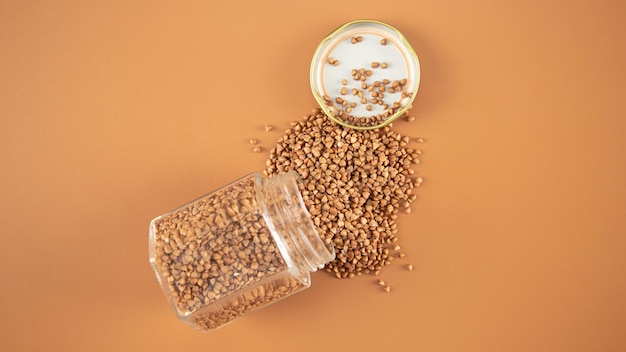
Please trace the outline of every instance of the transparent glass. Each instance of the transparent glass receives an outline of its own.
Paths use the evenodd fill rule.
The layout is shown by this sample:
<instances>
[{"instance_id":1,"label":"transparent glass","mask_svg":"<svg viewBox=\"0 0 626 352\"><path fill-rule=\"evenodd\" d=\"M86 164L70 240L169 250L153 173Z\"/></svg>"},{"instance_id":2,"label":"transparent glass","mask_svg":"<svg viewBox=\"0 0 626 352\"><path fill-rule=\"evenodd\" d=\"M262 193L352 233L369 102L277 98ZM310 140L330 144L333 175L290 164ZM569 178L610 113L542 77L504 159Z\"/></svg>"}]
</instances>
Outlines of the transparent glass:
<instances>
[{"instance_id":1,"label":"transparent glass","mask_svg":"<svg viewBox=\"0 0 626 352\"><path fill-rule=\"evenodd\" d=\"M325 245L318 233L303 202L298 186L299 176L295 171L266 179L257 173L252 173L217 190L152 220L150 227L149 248L150 262L163 289L178 317L195 328L204 331L220 327L239 317L300 291L310 286L310 273L317 270L336 257L331 244Z\"/></svg>"}]
</instances>

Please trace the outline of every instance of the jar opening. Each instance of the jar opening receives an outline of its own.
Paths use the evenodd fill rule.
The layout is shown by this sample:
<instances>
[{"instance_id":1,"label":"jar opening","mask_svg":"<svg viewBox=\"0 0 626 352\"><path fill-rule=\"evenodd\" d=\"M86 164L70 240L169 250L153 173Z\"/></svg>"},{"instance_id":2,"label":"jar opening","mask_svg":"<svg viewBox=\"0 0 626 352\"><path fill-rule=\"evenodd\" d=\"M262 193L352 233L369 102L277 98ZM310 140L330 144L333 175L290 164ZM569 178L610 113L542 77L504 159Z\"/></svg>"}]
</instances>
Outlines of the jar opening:
<instances>
[{"instance_id":1,"label":"jar opening","mask_svg":"<svg viewBox=\"0 0 626 352\"><path fill-rule=\"evenodd\" d=\"M298 187L298 183L301 179L297 172L289 171L288 173L271 177L266 180L259 175L256 180L258 202L264 210L264 216L267 224L278 245L279 249L291 267L308 277L308 272L314 272L335 258L334 248L326 246L318 232L305 205Z\"/></svg>"}]
</instances>

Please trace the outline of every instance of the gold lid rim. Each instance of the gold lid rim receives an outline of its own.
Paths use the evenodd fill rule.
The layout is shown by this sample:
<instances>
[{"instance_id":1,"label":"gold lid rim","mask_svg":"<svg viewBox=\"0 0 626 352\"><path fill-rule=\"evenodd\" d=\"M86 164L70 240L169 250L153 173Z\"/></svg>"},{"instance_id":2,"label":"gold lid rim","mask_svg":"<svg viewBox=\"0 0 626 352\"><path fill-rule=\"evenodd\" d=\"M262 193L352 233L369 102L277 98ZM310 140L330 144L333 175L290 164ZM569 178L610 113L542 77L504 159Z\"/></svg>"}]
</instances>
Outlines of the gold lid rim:
<instances>
[{"instance_id":1,"label":"gold lid rim","mask_svg":"<svg viewBox=\"0 0 626 352\"><path fill-rule=\"evenodd\" d=\"M320 43L316 49L313 56L310 67L310 88L317 103L327 116L333 121L343 126L358 130L370 130L384 127L391 123L398 118L402 116L411 108L419 89L421 77L421 71L419 59L415 51L404 35L400 31L388 24L377 20L362 19L350 21L340 26L324 38ZM362 23L379 25L385 27L396 34L409 53L416 61L417 79L415 85L415 90L409 98L408 102L402 108L378 125L370 126L356 126L349 124L334 116L334 114L316 89L314 72L316 72L315 67L318 63L320 52L325 45L327 43L351 26Z\"/></svg>"}]
</instances>

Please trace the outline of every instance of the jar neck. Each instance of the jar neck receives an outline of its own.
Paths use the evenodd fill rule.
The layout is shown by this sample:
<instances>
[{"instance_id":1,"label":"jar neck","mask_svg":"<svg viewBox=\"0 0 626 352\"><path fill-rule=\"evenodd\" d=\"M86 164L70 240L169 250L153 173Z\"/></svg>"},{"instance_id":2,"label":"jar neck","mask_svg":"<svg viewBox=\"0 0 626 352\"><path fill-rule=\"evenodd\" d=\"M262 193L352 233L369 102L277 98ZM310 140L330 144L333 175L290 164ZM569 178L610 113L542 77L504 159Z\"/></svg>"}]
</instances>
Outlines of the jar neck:
<instances>
[{"instance_id":1,"label":"jar neck","mask_svg":"<svg viewBox=\"0 0 626 352\"><path fill-rule=\"evenodd\" d=\"M304 203L298 187L299 176L294 170L287 173L275 176L266 179L257 174L255 184L257 201L263 212L264 218L280 251L288 265L300 274L307 274L320 268L335 258L334 249L326 247L318 232Z\"/></svg>"}]
</instances>

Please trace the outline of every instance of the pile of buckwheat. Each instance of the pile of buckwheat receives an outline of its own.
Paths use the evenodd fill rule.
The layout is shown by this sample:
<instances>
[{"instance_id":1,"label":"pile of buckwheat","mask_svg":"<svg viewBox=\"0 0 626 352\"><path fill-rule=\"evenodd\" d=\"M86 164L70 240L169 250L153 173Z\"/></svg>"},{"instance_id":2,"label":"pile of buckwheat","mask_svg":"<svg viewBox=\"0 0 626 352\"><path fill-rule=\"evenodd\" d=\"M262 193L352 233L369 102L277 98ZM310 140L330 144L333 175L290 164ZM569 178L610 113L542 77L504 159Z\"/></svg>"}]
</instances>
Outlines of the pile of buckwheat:
<instances>
[{"instance_id":1,"label":"pile of buckwheat","mask_svg":"<svg viewBox=\"0 0 626 352\"><path fill-rule=\"evenodd\" d=\"M325 266L325 271L332 273L339 278L351 278L358 275L372 273L377 274L382 267L391 263L395 255L404 256L398 244L396 219L400 211L411 213L410 204L417 198L412 189L421 183L421 178L416 176L412 166L418 162L419 150L408 147L410 137L404 136L388 127L372 130L359 131L345 127L331 121L320 109L316 109L301 121L293 122L271 150L265 175L281 174L295 169L302 177L301 191L303 199L323 240L334 245L337 258Z\"/></svg>"}]
</instances>

